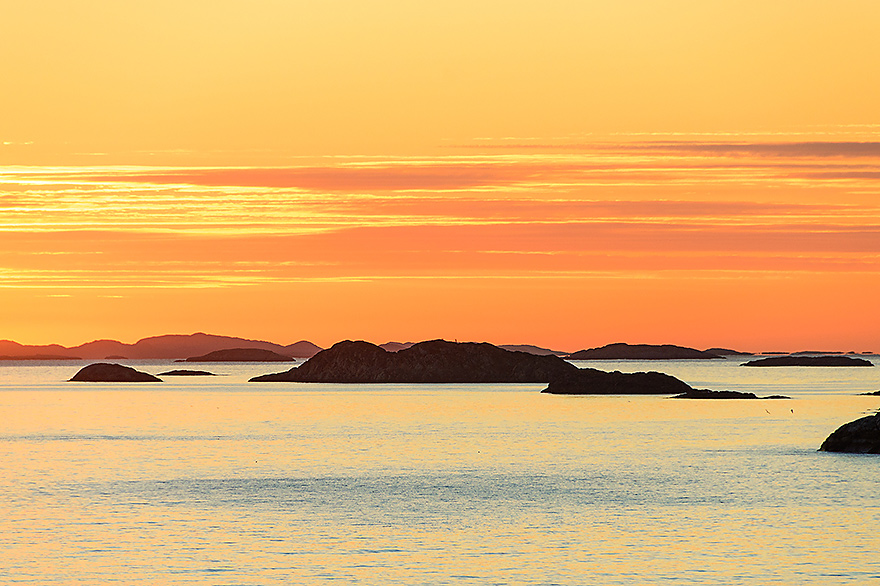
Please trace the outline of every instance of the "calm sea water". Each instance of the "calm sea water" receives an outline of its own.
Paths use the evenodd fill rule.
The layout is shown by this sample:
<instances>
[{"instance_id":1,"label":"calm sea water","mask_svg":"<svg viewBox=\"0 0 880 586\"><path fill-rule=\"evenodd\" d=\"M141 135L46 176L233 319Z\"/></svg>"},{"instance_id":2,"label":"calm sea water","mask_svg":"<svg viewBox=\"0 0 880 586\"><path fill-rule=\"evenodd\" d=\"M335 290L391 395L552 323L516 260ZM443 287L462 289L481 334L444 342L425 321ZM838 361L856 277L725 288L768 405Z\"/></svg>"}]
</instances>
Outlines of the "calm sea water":
<instances>
[{"instance_id":1,"label":"calm sea water","mask_svg":"<svg viewBox=\"0 0 880 586\"><path fill-rule=\"evenodd\" d=\"M857 394L880 389L880 368L743 368L731 361L593 362L590 366L606 369L666 371L698 387L791 395L791 401L688 401L648 396L569 397L540 395L541 385L331 385L245 382L252 375L282 370L272 365L204 365L225 376L208 379L169 379L161 384L65 383L83 363L1 363L0 374L0 584L180 584L255 585L335 582L373 584L862 584L880 582L880 457L818 453L822 440L839 425L880 408L880 398ZM172 368L169 362L130 363L153 374Z\"/></svg>"}]
</instances>

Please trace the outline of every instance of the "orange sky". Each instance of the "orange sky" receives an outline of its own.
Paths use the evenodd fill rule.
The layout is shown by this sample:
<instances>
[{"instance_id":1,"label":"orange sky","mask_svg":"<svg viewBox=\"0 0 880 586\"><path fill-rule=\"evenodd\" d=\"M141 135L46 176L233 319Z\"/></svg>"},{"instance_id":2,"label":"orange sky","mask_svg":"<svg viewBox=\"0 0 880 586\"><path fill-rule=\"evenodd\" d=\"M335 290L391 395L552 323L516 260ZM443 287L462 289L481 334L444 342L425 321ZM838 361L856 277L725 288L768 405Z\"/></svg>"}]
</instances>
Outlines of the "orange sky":
<instances>
[{"instance_id":1,"label":"orange sky","mask_svg":"<svg viewBox=\"0 0 880 586\"><path fill-rule=\"evenodd\" d=\"M878 3L637 1L447 2L431 6L401 1L250 2L180 0L176 2L32 2L6 7L0 26L0 113L0 337L26 343L75 344L103 336L130 342L149 335L203 331L290 343L305 338L325 346L345 337L383 341L437 338L537 344L569 351L619 341L731 347L752 350L880 350L880 111Z\"/></svg>"}]
</instances>

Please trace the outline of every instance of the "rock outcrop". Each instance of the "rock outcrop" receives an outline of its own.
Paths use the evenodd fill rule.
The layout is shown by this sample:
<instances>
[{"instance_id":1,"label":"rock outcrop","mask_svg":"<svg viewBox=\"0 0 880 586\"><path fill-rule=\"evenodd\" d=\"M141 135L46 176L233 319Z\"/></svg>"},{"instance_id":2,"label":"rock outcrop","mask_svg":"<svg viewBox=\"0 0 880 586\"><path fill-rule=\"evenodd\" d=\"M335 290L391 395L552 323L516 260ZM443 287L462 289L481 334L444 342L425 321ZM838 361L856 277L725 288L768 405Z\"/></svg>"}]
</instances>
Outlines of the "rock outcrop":
<instances>
[{"instance_id":1,"label":"rock outcrop","mask_svg":"<svg viewBox=\"0 0 880 586\"><path fill-rule=\"evenodd\" d=\"M843 425L833 432L821 445L820 451L871 454L880 454L880 413L864 417Z\"/></svg>"},{"instance_id":2,"label":"rock outcrop","mask_svg":"<svg viewBox=\"0 0 880 586\"><path fill-rule=\"evenodd\" d=\"M279 354L270 350L255 348L234 348L214 351L201 356L187 358L184 362L280 362L285 361L289 362L294 360L292 357Z\"/></svg>"},{"instance_id":3,"label":"rock outcrop","mask_svg":"<svg viewBox=\"0 0 880 586\"><path fill-rule=\"evenodd\" d=\"M133 368L117 364L107 363L94 363L83 368L69 381L80 382L162 382L160 379L150 374L138 371Z\"/></svg>"},{"instance_id":4,"label":"rock outcrop","mask_svg":"<svg viewBox=\"0 0 880 586\"><path fill-rule=\"evenodd\" d=\"M319 353L300 366L281 373L259 376L250 380L256 382L396 383L550 383L544 392L560 394L672 394L684 392L690 388L687 384L670 376L658 373L623 374L619 372L609 373L593 369L580 369L556 356L540 356L523 352L508 351L486 343L456 343L437 340L419 343L396 352L389 352L373 344L361 341L343 341Z\"/></svg>"},{"instance_id":5,"label":"rock outcrop","mask_svg":"<svg viewBox=\"0 0 880 586\"><path fill-rule=\"evenodd\" d=\"M173 370L166 372L161 373L157 376L216 376L215 374L207 371L195 370Z\"/></svg>"},{"instance_id":6,"label":"rock outcrop","mask_svg":"<svg viewBox=\"0 0 880 586\"><path fill-rule=\"evenodd\" d=\"M790 397L779 395L772 395L764 397L759 397L750 392L743 392L727 390L723 391L715 391L704 389L693 389L682 394L671 397L678 399L790 399Z\"/></svg>"},{"instance_id":7,"label":"rock outcrop","mask_svg":"<svg viewBox=\"0 0 880 586\"><path fill-rule=\"evenodd\" d=\"M856 358L845 356L776 356L754 360L742 364L741 366L760 367L793 366L824 366L835 367L864 366L874 366L871 361L861 358Z\"/></svg>"},{"instance_id":8,"label":"rock outcrop","mask_svg":"<svg viewBox=\"0 0 880 586\"><path fill-rule=\"evenodd\" d=\"M568 360L614 360L621 359L644 360L700 359L725 359L722 355L707 351L672 345L658 345L614 343L601 347L578 351L569 355Z\"/></svg>"}]
</instances>

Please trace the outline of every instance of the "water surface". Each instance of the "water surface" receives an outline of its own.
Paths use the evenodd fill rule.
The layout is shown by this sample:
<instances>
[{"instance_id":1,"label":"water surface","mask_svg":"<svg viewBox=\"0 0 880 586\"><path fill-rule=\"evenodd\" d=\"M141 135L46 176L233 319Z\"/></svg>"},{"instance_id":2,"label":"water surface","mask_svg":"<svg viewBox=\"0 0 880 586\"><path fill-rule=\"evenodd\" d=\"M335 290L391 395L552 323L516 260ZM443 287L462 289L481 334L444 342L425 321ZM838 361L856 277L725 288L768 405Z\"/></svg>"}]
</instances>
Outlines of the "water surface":
<instances>
[{"instance_id":1,"label":"water surface","mask_svg":"<svg viewBox=\"0 0 880 586\"><path fill-rule=\"evenodd\" d=\"M880 398L856 395L880 388L876 368L741 369L736 361L674 361L658 363L584 363L601 369L663 370L699 387L791 395L791 401L688 401L648 396L565 397L540 394L543 385L335 385L245 382L251 376L279 370L276 365L200 365L225 377L172 379L162 384L66 383L82 363L9 363L0 365L0 582L32 584L278 584L336 582L378 584L862 584L879 579L880 457L817 453L816 447L839 425L880 407ZM132 364L153 374L176 366L160 361Z\"/></svg>"}]
</instances>

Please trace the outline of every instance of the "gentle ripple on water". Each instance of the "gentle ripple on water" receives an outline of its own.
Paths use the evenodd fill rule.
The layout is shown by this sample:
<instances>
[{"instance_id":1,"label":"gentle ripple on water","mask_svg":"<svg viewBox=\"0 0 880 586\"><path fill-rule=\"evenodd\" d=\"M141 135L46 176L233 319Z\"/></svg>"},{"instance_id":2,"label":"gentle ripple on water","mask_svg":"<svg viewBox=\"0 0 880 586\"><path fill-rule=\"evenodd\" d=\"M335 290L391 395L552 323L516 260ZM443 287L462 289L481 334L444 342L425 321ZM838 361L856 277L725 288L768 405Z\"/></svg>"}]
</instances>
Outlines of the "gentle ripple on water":
<instances>
[{"instance_id":1,"label":"gentle ripple on water","mask_svg":"<svg viewBox=\"0 0 880 586\"><path fill-rule=\"evenodd\" d=\"M880 398L855 395L879 387L873 369L773 373L676 361L663 368L697 386L792 394L792 401L684 401L655 397L557 397L539 394L540 385L405 385L347 386L246 384L255 367L231 368L223 381L183 381L148 389L129 385L80 386L64 383L72 366L0 366L0 398L0 501L0 584L286 584L334 582L383 584L864 584L880 579L878 523L880 519L880 458L818 453L815 448L837 425L880 407Z\"/></svg>"}]
</instances>

